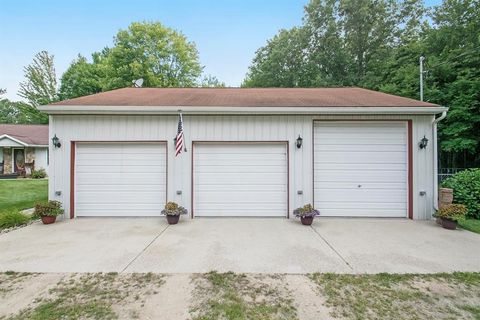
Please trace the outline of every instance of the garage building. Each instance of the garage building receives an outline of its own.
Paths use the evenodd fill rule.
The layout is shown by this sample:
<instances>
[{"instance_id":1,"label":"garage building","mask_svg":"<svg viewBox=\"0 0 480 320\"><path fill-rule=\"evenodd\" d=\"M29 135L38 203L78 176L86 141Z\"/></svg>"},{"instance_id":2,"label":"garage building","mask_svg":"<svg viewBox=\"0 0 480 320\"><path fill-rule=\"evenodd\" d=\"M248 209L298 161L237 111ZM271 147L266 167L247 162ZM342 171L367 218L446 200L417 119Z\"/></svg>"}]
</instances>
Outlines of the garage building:
<instances>
[{"instance_id":1,"label":"garage building","mask_svg":"<svg viewBox=\"0 0 480 320\"><path fill-rule=\"evenodd\" d=\"M290 217L293 209L311 202L324 216L347 217L374 217L430 219L437 202L436 160L437 156L436 125L447 109L433 104L358 88L125 88L55 103L40 108L50 115L50 139L57 137L61 146L50 144L50 171L49 198L63 202L68 217L97 216L159 216L166 201L175 201L188 209L192 217ZM176 157L174 139L178 130L179 112L183 115L185 149Z\"/></svg>"}]
</instances>

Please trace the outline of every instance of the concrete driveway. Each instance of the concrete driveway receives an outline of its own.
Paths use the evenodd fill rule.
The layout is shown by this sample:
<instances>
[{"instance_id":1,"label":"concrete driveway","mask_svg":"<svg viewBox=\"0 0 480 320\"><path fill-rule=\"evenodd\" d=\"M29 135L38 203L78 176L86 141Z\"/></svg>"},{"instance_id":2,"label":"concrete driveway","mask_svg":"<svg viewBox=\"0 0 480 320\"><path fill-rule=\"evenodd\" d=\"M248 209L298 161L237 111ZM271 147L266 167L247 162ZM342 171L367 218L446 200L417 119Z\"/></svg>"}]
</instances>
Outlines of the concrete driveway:
<instances>
[{"instance_id":1,"label":"concrete driveway","mask_svg":"<svg viewBox=\"0 0 480 320\"><path fill-rule=\"evenodd\" d=\"M447 231L437 226L431 221L418 221L387 219L317 219L312 227L302 226L296 219L183 219L179 225L168 226L163 218L81 218L61 222L48 226L37 223L15 231L0 235L0 271L48 272L132 272L187 273L207 272L213 270L252 273L303 273L316 272L361 273L395 272L400 273L421 273L463 271L480 271L480 235L461 230Z\"/></svg>"}]
</instances>

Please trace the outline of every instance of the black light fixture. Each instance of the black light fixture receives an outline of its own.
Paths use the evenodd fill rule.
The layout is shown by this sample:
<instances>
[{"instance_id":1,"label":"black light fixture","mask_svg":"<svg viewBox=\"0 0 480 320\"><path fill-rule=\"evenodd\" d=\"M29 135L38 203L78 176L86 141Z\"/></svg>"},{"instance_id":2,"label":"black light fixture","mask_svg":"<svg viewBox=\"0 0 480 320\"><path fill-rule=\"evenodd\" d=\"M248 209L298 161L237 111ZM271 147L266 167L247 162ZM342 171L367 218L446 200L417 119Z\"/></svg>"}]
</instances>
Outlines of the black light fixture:
<instances>
[{"instance_id":1,"label":"black light fixture","mask_svg":"<svg viewBox=\"0 0 480 320\"><path fill-rule=\"evenodd\" d=\"M428 143L429 140L427 139L425 135L424 136L420 141L419 144L419 148L421 149L425 149L427 147Z\"/></svg>"},{"instance_id":2,"label":"black light fixture","mask_svg":"<svg viewBox=\"0 0 480 320\"><path fill-rule=\"evenodd\" d=\"M299 135L297 139L296 140L296 144L297 148L301 148L302 146L303 140L300 135Z\"/></svg>"},{"instance_id":3,"label":"black light fixture","mask_svg":"<svg viewBox=\"0 0 480 320\"><path fill-rule=\"evenodd\" d=\"M56 133L52 139L52 143L54 147L59 148L61 147L61 144L59 139L56 135Z\"/></svg>"}]
</instances>

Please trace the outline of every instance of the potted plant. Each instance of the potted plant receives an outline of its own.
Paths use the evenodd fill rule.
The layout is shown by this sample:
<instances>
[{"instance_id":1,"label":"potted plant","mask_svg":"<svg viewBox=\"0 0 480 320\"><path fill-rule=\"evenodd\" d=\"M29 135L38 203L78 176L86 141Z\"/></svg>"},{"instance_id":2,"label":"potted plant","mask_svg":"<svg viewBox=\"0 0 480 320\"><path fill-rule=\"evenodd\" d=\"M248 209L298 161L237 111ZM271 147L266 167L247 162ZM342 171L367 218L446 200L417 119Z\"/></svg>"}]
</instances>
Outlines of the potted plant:
<instances>
[{"instance_id":1,"label":"potted plant","mask_svg":"<svg viewBox=\"0 0 480 320\"><path fill-rule=\"evenodd\" d=\"M442 224L441 222L443 228L451 230L455 230L457 227L458 221L464 219L466 212L467 214L467 209L465 205L459 204L450 204L444 206L437 211L436 216L441 218Z\"/></svg>"},{"instance_id":2,"label":"potted plant","mask_svg":"<svg viewBox=\"0 0 480 320\"><path fill-rule=\"evenodd\" d=\"M57 216L62 214L65 212L64 211L61 207L61 203L58 201L48 201L48 203L38 203L35 205L34 216L40 217L44 225L45 224L51 224L55 222Z\"/></svg>"},{"instance_id":3,"label":"potted plant","mask_svg":"<svg viewBox=\"0 0 480 320\"><path fill-rule=\"evenodd\" d=\"M179 220L180 215L189 213L186 211L188 210L174 202L168 202L165 206L164 210L161 211L162 214L165 215L169 224L177 224Z\"/></svg>"},{"instance_id":4,"label":"potted plant","mask_svg":"<svg viewBox=\"0 0 480 320\"><path fill-rule=\"evenodd\" d=\"M436 224L441 225L442 225L442 221L441 217L439 217L437 213L433 213L432 216L433 218L434 216Z\"/></svg>"},{"instance_id":5,"label":"potted plant","mask_svg":"<svg viewBox=\"0 0 480 320\"><path fill-rule=\"evenodd\" d=\"M319 215L320 213L318 210L314 209L312 205L310 204L306 204L305 206L295 209L293 212L296 217L300 217L301 223L304 225L311 225L315 216Z\"/></svg>"}]
</instances>

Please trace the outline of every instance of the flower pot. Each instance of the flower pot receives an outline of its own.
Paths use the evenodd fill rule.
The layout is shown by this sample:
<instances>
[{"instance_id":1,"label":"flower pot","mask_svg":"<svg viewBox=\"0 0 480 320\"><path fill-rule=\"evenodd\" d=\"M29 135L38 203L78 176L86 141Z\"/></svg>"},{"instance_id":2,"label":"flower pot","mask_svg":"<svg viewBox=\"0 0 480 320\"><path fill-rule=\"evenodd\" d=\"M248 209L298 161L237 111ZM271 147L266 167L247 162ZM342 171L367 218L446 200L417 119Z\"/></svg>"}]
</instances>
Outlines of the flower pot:
<instances>
[{"instance_id":1,"label":"flower pot","mask_svg":"<svg viewBox=\"0 0 480 320\"><path fill-rule=\"evenodd\" d=\"M457 227L457 221L452 220L444 218L442 220L442 227L449 230L455 230Z\"/></svg>"},{"instance_id":2,"label":"flower pot","mask_svg":"<svg viewBox=\"0 0 480 320\"><path fill-rule=\"evenodd\" d=\"M438 217L436 217L436 222L438 225L442 225L442 218Z\"/></svg>"},{"instance_id":3,"label":"flower pot","mask_svg":"<svg viewBox=\"0 0 480 320\"><path fill-rule=\"evenodd\" d=\"M178 223L180 216L178 215L166 215L168 224L173 225Z\"/></svg>"},{"instance_id":4,"label":"flower pot","mask_svg":"<svg viewBox=\"0 0 480 320\"><path fill-rule=\"evenodd\" d=\"M301 223L304 225L311 225L313 221L314 217L312 216L302 216L301 218L300 216Z\"/></svg>"},{"instance_id":5,"label":"flower pot","mask_svg":"<svg viewBox=\"0 0 480 320\"><path fill-rule=\"evenodd\" d=\"M55 222L56 220L56 216L41 216L41 221L42 219L43 224L51 224Z\"/></svg>"}]
</instances>

